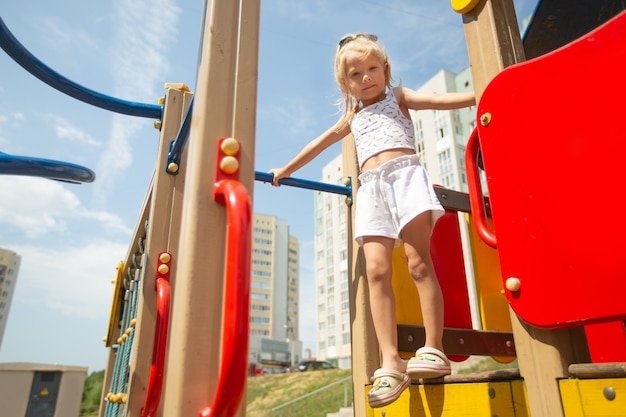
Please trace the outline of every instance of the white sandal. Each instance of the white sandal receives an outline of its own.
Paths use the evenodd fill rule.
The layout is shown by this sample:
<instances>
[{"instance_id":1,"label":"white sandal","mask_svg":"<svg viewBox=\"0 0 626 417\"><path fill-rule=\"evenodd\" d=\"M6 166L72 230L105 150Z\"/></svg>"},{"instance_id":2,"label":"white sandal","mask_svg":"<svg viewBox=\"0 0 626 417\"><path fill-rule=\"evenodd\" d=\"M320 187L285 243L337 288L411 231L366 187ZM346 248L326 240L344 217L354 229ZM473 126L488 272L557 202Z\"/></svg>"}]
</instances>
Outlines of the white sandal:
<instances>
[{"instance_id":1,"label":"white sandal","mask_svg":"<svg viewBox=\"0 0 626 417\"><path fill-rule=\"evenodd\" d=\"M390 369L381 368L377 370L372 378L374 381L374 386L368 393L368 400L370 407L375 408L382 407L391 403L397 399L410 383L410 378L404 373Z\"/></svg>"},{"instance_id":2,"label":"white sandal","mask_svg":"<svg viewBox=\"0 0 626 417\"><path fill-rule=\"evenodd\" d=\"M407 372L410 377L414 379L422 378L423 379L427 379L441 377L446 375L450 375L451 371L450 363L446 355L438 349L430 347L422 347L416 351L416 356L410 359L407 365Z\"/></svg>"}]
</instances>

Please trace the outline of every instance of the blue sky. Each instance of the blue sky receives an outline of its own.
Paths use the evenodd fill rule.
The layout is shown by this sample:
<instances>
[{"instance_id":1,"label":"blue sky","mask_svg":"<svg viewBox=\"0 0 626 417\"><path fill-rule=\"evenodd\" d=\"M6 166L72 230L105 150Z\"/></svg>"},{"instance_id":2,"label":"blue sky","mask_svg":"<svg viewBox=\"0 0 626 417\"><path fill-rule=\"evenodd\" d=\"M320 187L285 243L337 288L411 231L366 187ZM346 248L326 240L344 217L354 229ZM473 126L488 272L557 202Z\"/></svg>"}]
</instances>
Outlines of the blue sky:
<instances>
[{"instance_id":1,"label":"blue sky","mask_svg":"<svg viewBox=\"0 0 626 417\"><path fill-rule=\"evenodd\" d=\"M107 353L101 338L106 334L116 264L124 258L155 163L158 135L152 120L115 114L72 99L34 78L0 50L0 152L65 161L89 167L97 173L95 183L74 185L33 177L0 175L0 246L22 255L21 269L0 354L0 362L38 362L89 367L90 372L104 369ZM338 116L335 104L340 97L332 70L336 41L345 34L359 32L376 33L389 51L394 77L406 86L416 88L442 68L457 72L467 67L468 62L461 18L446 1L374 0L266 0L261 3L261 19L255 171L264 171L284 164L309 141L330 126ZM203 3L168 0L105 1L89 2L74 0L23 0L1 2L0 15L15 37L40 60L72 81L107 95L138 102L157 103L166 82L184 82L194 91L199 47ZM307 318L314 317L313 233L313 195L305 190L256 184L254 194L254 210L288 220L291 234L299 238L301 250L300 340L315 353L315 323ZM340 153L338 144L293 176L318 181L322 167ZM519 21L533 12L537 0L515 0Z\"/></svg>"}]
</instances>

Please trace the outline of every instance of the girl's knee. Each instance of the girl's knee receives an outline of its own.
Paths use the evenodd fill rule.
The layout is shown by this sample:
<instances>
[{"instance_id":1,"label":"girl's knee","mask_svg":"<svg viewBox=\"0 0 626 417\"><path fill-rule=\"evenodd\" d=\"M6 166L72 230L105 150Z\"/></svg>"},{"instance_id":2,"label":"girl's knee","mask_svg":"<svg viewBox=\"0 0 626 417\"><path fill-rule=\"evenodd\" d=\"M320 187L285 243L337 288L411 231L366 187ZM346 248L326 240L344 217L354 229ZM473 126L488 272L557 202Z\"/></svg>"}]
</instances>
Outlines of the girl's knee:
<instances>
[{"instance_id":1,"label":"girl's knee","mask_svg":"<svg viewBox=\"0 0 626 417\"><path fill-rule=\"evenodd\" d=\"M420 259L416 261L410 262L408 264L408 269L410 274L414 281L418 282L422 282L429 279L434 278L434 274L432 274L428 266L425 262Z\"/></svg>"},{"instance_id":2,"label":"girl's knee","mask_svg":"<svg viewBox=\"0 0 626 417\"><path fill-rule=\"evenodd\" d=\"M368 282L378 282L387 280L391 278L391 268L383 263L373 262L369 262L366 266L366 274Z\"/></svg>"}]
</instances>

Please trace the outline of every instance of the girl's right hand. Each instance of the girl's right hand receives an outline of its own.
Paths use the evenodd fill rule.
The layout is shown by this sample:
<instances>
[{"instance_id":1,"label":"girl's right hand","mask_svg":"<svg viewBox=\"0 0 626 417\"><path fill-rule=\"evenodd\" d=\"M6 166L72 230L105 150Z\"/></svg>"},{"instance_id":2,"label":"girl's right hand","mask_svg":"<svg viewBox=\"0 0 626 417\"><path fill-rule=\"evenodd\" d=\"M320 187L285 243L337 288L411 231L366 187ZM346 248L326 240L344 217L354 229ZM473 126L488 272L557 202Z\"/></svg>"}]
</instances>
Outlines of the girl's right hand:
<instances>
[{"instance_id":1,"label":"girl's right hand","mask_svg":"<svg viewBox=\"0 0 626 417\"><path fill-rule=\"evenodd\" d=\"M285 178L290 176L284 168L273 168L268 171L274 175L272 183L272 185L277 187L281 185L278 182L280 179Z\"/></svg>"}]
</instances>

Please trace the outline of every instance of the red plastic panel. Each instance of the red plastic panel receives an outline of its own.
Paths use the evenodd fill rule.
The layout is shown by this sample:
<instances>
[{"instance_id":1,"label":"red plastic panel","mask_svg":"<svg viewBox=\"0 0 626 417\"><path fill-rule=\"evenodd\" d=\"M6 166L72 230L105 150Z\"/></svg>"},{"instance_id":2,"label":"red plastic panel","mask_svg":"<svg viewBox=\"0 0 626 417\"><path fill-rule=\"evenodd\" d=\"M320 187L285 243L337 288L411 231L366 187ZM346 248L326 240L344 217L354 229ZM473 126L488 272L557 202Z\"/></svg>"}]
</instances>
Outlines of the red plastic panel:
<instances>
[{"instance_id":1,"label":"red plastic panel","mask_svg":"<svg viewBox=\"0 0 626 417\"><path fill-rule=\"evenodd\" d=\"M585 326L585 332L592 363L626 362L626 322L621 321L616 322L602 323Z\"/></svg>"},{"instance_id":2,"label":"red plastic panel","mask_svg":"<svg viewBox=\"0 0 626 417\"><path fill-rule=\"evenodd\" d=\"M470 311L466 278L459 225L457 212L447 211L436 223L431 239L431 255L437 277L441 287L444 299L444 326L450 328L472 329L471 315ZM449 359L456 361L463 361L469 357L450 354Z\"/></svg>"},{"instance_id":3,"label":"red plastic panel","mask_svg":"<svg viewBox=\"0 0 626 417\"><path fill-rule=\"evenodd\" d=\"M478 132L491 200L491 205L504 282L510 277L519 278L521 286L518 291L505 291L511 306L524 321L543 328L564 327L626 318L626 243L626 218L621 209L624 205L622 186L625 177L626 149L625 105L626 89L624 78L626 63L626 13L622 13L590 34L546 56L511 67L500 73L487 87L478 106L479 127Z\"/></svg>"}]
</instances>

